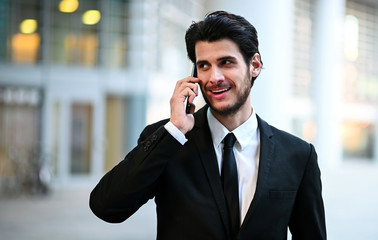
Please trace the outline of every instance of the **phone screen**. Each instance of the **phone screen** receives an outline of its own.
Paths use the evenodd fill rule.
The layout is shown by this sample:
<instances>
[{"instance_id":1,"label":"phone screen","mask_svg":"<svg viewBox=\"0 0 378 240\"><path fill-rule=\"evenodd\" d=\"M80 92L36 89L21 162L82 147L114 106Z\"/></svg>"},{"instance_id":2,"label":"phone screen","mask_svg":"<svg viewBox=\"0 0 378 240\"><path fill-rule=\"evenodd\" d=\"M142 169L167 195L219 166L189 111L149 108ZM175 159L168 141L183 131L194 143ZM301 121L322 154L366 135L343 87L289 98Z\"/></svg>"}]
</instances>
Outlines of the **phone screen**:
<instances>
[{"instance_id":1,"label":"phone screen","mask_svg":"<svg viewBox=\"0 0 378 240\"><path fill-rule=\"evenodd\" d=\"M197 72L196 65L194 62L191 75L193 77L197 77ZM186 109L186 113L189 114L190 112L191 104L189 102L189 97L187 97Z\"/></svg>"}]
</instances>

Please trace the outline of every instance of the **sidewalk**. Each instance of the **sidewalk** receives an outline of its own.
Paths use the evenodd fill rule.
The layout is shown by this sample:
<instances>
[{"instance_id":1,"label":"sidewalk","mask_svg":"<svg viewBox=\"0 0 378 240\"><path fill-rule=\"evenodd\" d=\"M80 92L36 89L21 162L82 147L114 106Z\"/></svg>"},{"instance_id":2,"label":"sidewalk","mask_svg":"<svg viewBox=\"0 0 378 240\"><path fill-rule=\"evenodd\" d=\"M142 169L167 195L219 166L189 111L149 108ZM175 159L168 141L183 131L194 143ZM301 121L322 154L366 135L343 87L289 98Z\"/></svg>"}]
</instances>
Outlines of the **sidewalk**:
<instances>
[{"instance_id":1,"label":"sidewalk","mask_svg":"<svg viewBox=\"0 0 378 240\"><path fill-rule=\"evenodd\" d=\"M378 240L378 168L377 163L346 163L341 166L323 172L322 176L323 186L323 193L326 211L328 239L333 240Z\"/></svg>"},{"instance_id":2,"label":"sidewalk","mask_svg":"<svg viewBox=\"0 0 378 240\"><path fill-rule=\"evenodd\" d=\"M154 202L150 201L128 220L120 224L112 224L106 223L94 216L90 210L88 204L89 190L64 190L56 191L49 196L43 197L8 199L0 199L0 240L65 240L69 239L76 240L97 240L110 239L115 240L119 239L126 240L147 240L156 239L156 219ZM371 164L346 165L322 172L323 186L323 193L326 209L328 240L378 240L378 167Z\"/></svg>"},{"instance_id":3,"label":"sidewalk","mask_svg":"<svg viewBox=\"0 0 378 240\"><path fill-rule=\"evenodd\" d=\"M89 208L88 201L90 190L62 190L45 197L40 197L9 199L0 199L0 239L5 240L72 240L99 240L110 239L115 240L120 239L125 240L147 240L156 238L156 225L155 208L154 204L151 200L126 222L119 224L111 224L104 222L96 217Z\"/></svg>"}]
</instances>

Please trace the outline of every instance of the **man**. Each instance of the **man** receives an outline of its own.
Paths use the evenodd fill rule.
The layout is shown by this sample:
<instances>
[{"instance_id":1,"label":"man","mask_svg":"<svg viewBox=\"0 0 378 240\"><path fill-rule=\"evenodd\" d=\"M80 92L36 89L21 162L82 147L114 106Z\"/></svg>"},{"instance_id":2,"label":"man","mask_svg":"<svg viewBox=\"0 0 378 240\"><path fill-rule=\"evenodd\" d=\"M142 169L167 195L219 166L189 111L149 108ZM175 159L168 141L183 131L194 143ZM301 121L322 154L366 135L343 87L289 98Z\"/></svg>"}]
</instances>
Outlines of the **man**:
<instances>
[{"instance_id":1,"label":"man","mask_svg":"<svg viewBox=\"0 0 378 240\"><path fill-rule=\"evenodd\" d=\"M257 33L254 27L242 17L225 12L220 11L209 14L203 21L191 24L185 36L188 55L197 67L198 78L188 77L178 81L170 101L171 111L170 119L164 120L146 127L141 134L137 145L120 163L104 176L92 192L90 199L90 207L99 218L114 223L126 220L151 198L155 198L157 209L157 239L286 239L288 226L294 239L326 239L324 208L321 193L321 182L316 153L313 146L289 134L272 127L256 115L251 104L250 91L254 81L259 74L262 64L258 47ZM185 112L186 98L191 104L198 93L199 86L206 101L207 105L195 113L193 104L190 113ZM237 143L228 143L231 138Z\"/></svg>"}]
</instances>

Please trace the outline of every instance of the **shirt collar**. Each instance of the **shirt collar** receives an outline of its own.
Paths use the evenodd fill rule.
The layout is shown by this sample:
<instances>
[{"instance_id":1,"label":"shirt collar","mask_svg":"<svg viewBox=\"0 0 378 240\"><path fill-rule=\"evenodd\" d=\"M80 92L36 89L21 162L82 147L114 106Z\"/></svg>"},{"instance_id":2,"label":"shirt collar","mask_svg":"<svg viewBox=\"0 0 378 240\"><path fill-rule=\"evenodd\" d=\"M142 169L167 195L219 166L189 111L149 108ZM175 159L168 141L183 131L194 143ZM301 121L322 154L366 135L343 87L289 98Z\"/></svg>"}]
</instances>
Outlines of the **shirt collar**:
<instances>
[{"instance_id":1,"label":"shirt collar","mask_svg":"<svg viewBox=\"0 0 378 240\"><path fill-rule=\"evenodd\" d=\"M240 148L242 150L251 143L253 142L257 133L257 129L258 125L255 111L252 111L252 113L248 120L238 127L232 131L236 138ZM229 133L228 129L224 126L214 117L209 108L208 107L207 116L209 126L211 133L214 146L218 148L225 136Z\"/></svg>"}]
</instances>

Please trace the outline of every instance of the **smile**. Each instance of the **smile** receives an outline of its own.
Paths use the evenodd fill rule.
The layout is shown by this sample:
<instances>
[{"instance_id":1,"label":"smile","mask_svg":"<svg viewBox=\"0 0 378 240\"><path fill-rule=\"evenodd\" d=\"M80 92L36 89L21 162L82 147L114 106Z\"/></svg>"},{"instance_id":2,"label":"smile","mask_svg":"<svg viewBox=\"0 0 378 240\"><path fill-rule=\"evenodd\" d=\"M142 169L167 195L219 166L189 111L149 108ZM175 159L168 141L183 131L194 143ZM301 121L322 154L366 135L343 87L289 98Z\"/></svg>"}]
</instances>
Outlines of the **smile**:
<instances>
[{"instance_id":1,"label":"smile","mask_svg":"<svg viewBox=\"0 0 378 240\"><path fill-rule=\"evenodd\" d=\"M222 89L210 90L213 94L220 94L228 91L232 88L226 88Z\"/></svg>"}]
</instances>

